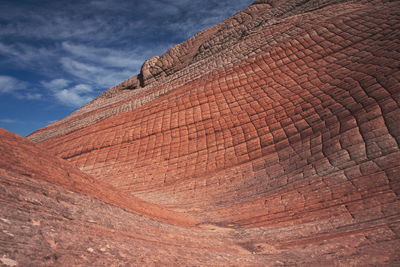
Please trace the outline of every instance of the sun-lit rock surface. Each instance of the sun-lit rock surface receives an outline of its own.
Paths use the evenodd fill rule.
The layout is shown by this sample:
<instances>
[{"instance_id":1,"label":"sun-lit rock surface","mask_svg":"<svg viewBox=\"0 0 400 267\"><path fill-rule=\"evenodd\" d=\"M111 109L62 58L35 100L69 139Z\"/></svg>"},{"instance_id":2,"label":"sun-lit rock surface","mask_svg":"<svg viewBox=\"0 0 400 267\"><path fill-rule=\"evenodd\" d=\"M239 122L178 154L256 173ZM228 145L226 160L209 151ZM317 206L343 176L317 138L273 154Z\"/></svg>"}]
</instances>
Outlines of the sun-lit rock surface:
<instances>
[{"instance_id":1,"label":"sun-lit rock surface","mask_svg":"<svg viewBox=\"0 0 400 267\"><path fill-rule=\"evenodd\" d=\"M285 226L276 225L248 228L231 225L223 226L207 222L204 218L200 221L189 216L172 212L115 191L107 185L95 182L91 176L82 173L64 160L55 158L25 139L9 132L0 130L0 207L0 260L3 266L154 266L202 266L206 265L219 266L291 266L295 265L310 266L343 266L375 264L395 265L398 261L398 223L393 202L393 214L382 218L361 221L348 215L329 220L318 220L304 223L294 222Z\"/></svg>"},{"instance_id":2,"label":"sun-lit rock surface","mask_svg":"<svg viewBox=\"0 0 400 267\"><path fill-rule=\"evenodd\" d=\"M135 255L151 262L160 259L165 264L289 265L318 266L334 265L349 266L383 265L394 266L400 264L400 200L400 84L400 1L265 1L260 0L241 12L173 47L166 54L148 59L143 65L141 73L114 87L63 120L54 123L30 135L35 153L52 153L63 159L54 159L48 154L46 163L36 167L48 169L38 178L31 176L26 178L28 185L46 180L43 190L68 195L70 202L61 204L47 196L45 202L55 206L48 211L56 217L60 243L77 237L69 231L79 226L91 249L84 253L80 249L72 259L76 262L88 260L99 243L112 241L92 239L97 230L84 231L87 224L81 222L95 215L119 227L109 237L121 236L110 257L134 262ZM4 187L30 194L21 177L34 163L10 163L15 155L5 155ZM18 248L1 251L7 259L18 261L35 243L5 240ZM84 213L63 224L57 211L62 205L70 205ZM75 174L76 182L68 185L66 175L51 173L59 165ZM6 220L17 221L22 229L24 219L12 214ZM5 210L13 210L25 205L21 199ZM2 146L2 150L11 151L13 146ZM34 155L27 155L25 159L33 162ZM95 203L87 211L87 201ZM22 234L5 230L17 237ZM113 218L114 211L121 217Z\"/></svg>"}]
</instances>

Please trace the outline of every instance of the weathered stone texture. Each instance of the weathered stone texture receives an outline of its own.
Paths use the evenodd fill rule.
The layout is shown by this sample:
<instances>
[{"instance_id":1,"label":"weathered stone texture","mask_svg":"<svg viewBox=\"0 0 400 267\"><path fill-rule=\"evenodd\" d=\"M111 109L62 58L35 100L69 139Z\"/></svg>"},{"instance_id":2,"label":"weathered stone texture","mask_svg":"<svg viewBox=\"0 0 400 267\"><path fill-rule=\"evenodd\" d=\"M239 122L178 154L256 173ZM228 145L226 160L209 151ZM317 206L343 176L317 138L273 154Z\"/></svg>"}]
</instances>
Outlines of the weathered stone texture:
<instances>
[{"instance_id":1,"label":"weathered stone texture","mask_svg":"<svg viewBox=\"0 0 400 267\"><path fill-rule=\"evenodd\" d=\"M400 2L396 1L258 1L240 13L172 48L165 54L146 61L140 74L109 90L70 116L32 134L29 138L40 147L70 162L103 188L110 183L113 191L141 200L140 207L152 207L159 212L147 212L148 221L156 221L171 232L162 238L181 238L192 245L182 248L171 248L182 241L166 241L159 252L149 250L146 255L150 259L165 257L165 263L175 255L185 253L176 264L249 264L321 266L328 265L350 266L381 265L395 266L399 264L400 194L400 68ZM121 219L124 227L138 231L136 216L145 209L123 206L130 202L121 197L120 203L104 202L116 205L112 209L127 208ZM91 199L98 195L78 190L79 196ZM206 248L201 245L206 239L211 239ZM119 249L127 249L126 244L121 241ZM152 234L158 231L148 225ZM114 221L107 213L104 217Z\"/></svg>"},{"instance_id":2,"label":"weathered stone texture","mask_svg":"<svg viewBox=\"0 0 400 267\"><path fill-rule=\"evenodd\" d=\"M395 265L399 263L398 252L398 244L399 226L395 211L385 217L360 222L348 215L341 215L339 207L336 219L317 220L305 223L294 222L285 226L273 225L266 227L240 227L232 225L223 226L207 222L206 218L196 218L176 213L133 198L113 189L108 185L93 181L93 177L79 171L66 161L56 158L24 139L1 129L0 134L0 150L2 154L0 161L0 259L2 266L186 266L322 266L340 266ZM379 203L375 201L375 209L381 210ZM378 211L369 210L371 215Z\"/></svg>"}]
</instances>

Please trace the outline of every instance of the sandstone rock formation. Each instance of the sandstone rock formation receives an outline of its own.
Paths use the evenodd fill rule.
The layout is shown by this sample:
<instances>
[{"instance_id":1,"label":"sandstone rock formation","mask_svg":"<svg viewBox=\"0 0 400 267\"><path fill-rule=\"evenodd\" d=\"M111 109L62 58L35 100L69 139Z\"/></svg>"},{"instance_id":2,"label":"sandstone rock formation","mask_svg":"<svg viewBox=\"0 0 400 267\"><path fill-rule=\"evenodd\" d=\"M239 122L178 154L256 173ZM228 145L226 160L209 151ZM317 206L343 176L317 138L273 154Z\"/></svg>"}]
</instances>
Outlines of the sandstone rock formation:
<instances>
[{"instance_id":1,"label":"sandstone rock formation","mask_svg":"<svg viewBox=\"0 0 400 267\"><path fill-rule=\"evenodd\" d=\"M159 56L145 62L139 74L112 88L66 118L41 129L29 136L36 145L6 132L1 133L1 180L2 222L0 259L3 263L84 264L104 265L129 263L134 264L205 265L330 266L395 266L400 264L400 183L400 43L400 1L347 1L343 0L277 1L260 0L221 23L196 35ZM23 235L27 232L36 233L29 238Z\"/></svg>"}]
</instances>

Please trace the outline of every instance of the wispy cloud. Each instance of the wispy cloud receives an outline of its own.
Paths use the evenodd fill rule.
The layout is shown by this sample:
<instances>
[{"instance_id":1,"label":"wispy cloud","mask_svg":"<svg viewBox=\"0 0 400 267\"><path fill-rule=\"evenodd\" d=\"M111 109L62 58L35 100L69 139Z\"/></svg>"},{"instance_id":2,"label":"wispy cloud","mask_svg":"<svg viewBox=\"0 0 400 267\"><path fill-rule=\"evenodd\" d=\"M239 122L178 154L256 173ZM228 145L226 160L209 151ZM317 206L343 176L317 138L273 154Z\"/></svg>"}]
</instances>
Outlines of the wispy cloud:
<instances>
[{"instance_id":1,"label":"wispy cloud","mask_svg":"<svg viewBox=\"0 0 400 267\"><path fill-rule=\"evenodd\" d=\"M133 74L127 69L115 69L104 66L99 65L89 62L84 62L70 58L71 57L65 57L60 60L60 63L63 69L67 74L71 75L74 79L79 80L85 83L89 83L100 87L104 89L105 88L110 87L126 79Z\"/></svg>"},{"instance_id":2,"label":"wispy cloud","mask_svg":"<svg viewBox=\"0 0 400 267\"><path fill-rule=\"evenodd\" d=\"M210 26L250 4L254 0L204 0L200 1L184 0L157 0L137 1L123 0L53 1L49 0L35 1L13 1L0 1L0 85L0 114L11 114L2 103L9 101L16 101L12 105L20 115L17 107L26 108L26 101L42 101L52 105L36 105L37 107L50 108L54 110L64 110L55 117L63 117L69 112L89 101L106 89L138 73L143 62L153 56L160 55L173 45L183 41L193 34ZM51 120L47 113L42 111L43 123ZM2 119L5 124L7 119Z\"/></svg>"},{"instance_id":3,"label":"wispy cloud","mask_svg":"<svg viewBox=\"0 0 400 267\"><path fill-rule=\"evenodd\" d=\"M73 107L78 107L90 101L93 97L83 94L82 96L81 92L75 90L75 88L71 88L69 89L65 89L55 92L54 97L58 100L65 105Z\"/></svg>"},{"instance_id":4,"label":"wispy cloud","mask_svg":"<svg viewBox=\"0 0 400 267\"><path fill-rule=\"evenodd\" d=\"M13 96L18 99L25 100L38 100L42 99L43 95L42 94L37 92L36 90L29 87L29 83L22 81L10 76L0 75L0 95L4 94L8 94Z\"/></svg>"},{"instance_id":5,"label":"wispy cloud","mask_svg":"<svg viewBox=\"0 0 400 267\"><path fill-rule=\"evenodd\" d=\"M70 81L65 79L59 78L60 79L56 79L49 81L42 81L41 84L46 88L50 90L56 90L66 88L70 83Z\"/></svg>"},{"instance_id":6,"label":"wispy cloud","mask_svg":"<svg viewBox=\"0 0 400 267\"><path fill-rule=\"evenodd\" d=\"M106 34L111 32L114 27L109 20L101 16L94 16L84 3L74 3L70 5L66 5L58 2L53 1L45 3L48 6L45 8L41 5L33 6L29 11L21 9L24 5L11 5L4 7L11 10L8 12L2 12L0 17L9 22L3 25L0 36L13 36L26 38L30 38L36 40L44 39L53 40L63 40L68 38L78 40L98 40ZM21 19L20 12L24 12L23 19Z\"/></svg>"},{"instance_id":7,"label":"wispy cloud","mask_svg":"<svg viewBox=\"0 0 400 267\"><path fill-rule=\"evenodd\" d=\"M0 42L0 56L4 57L6 63L13 65L18 68L25 69L30 69L34 68L39 69L47 68L48 65L52 65L53 60L57 57L57 48L53 47L38 47L22 43L16 42L12 44L7 44L3 42Z\"/></svg>"},{"instance_id":8,"label":"wispy cloud","mask_svg":"<svg viewBox=\"0 0 400 267\"><path fill-rule=\"evenodd\" d=\"M146 5L150 11L149 14L153 17L159 17L162 12L162 19L166 22L163 27L164 30L171 32L180 37L185 39L200 31L218 23L242 9L250 4L252 0L237 1L221 0L193 1L189 0L147 0Z\"/></svg>"},{"instance_id":9,"label":"wispy cloud","mask_svg":"<svg viewBox=\"0 0 400 267\"><path fill-rule=\"evenodd\" d=\"M22 89L26 88L26 83L23 82L18 80L13 77L10 76L0 75L0 94L15 92Z\"/></svg>"},{"instance_id":10,"label":"wispy cloud","mask_svg":"<svg viewBox=\"0 0 400 267\"><path fill-rule=\"evenodd\" d=\"M143 63L143 55L136 52L134 48L129 51L125 50L121 50L101 47L96 47L79 44L74 44L70 42L63 42L62 45L65 51L75 57L84 59L93 62L99 63L105 66L110 67L127 68L131 68L139 66Z\"/></svg>"},{"instance_id":11,"label":"wispy cloud","mask_svg":"<svg viewBox=\"0 0 400 267\"><path fill-rule=\"evenodd\" d=\"M49 90L54 98L64 105L72 107L78 107L84 104L89 101L94 97L93 92L94 92L92 86L85 84L79 84L72 86L70 85L74 82L64 79L55 79L50 81L42 81L41 83L45 88Z\"/></svg>"}]
</instances>

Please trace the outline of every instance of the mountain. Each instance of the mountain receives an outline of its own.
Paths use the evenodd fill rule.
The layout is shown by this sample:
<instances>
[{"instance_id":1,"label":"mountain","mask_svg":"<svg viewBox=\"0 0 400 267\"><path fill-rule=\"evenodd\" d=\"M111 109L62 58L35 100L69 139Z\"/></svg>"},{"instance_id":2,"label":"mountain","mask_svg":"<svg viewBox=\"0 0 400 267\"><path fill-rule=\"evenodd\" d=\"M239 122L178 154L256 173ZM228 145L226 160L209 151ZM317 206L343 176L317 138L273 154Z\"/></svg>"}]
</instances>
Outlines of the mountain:
<instances>
[{"instance_id":1,"label":"mountain","mask_svg":"<svg viewBox=\"0 0 400 267\"><path fill-rule=\"evenodd\" d=\"M328 0L264 1L258 0L241 12L173 47L164 54L145 61L140 73L111 88L69 116L31 134L27 140L5 131L1 131L0 188L1 213L0 224L0 261L5 265L88 265L97 266L142 265L333 266L395 266L400 264L400 147L400 2L379 0L363 1Z\"/></svg>"}]
</instances>

